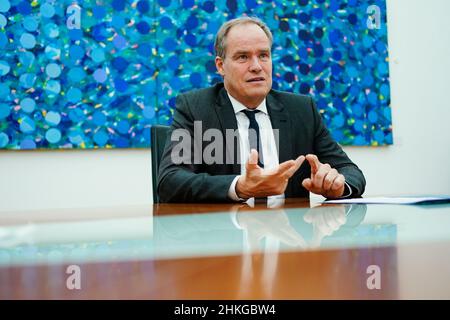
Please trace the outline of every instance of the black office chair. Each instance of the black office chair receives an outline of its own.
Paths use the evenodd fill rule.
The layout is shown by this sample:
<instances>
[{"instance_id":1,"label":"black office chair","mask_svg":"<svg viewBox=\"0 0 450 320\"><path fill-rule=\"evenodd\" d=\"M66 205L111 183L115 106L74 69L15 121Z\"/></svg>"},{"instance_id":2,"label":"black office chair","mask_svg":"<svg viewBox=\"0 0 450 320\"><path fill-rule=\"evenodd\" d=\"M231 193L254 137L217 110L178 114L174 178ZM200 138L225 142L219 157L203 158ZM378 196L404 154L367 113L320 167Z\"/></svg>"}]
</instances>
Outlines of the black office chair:
<instances>
[{"instance_id":1,"label":"black office chair","mask_svg":"<svg viewBox=\"0 0 450 320\"><path fill-rule=\"evenodd\" d=\"M157 191L157 187L159 166L163 153L165 146L166 141L170 130L170 126L158 125L153 125L151 128L151 144L152 152L151 150L152 164L152 177L153 195L153 199L154 203L158 203L159 199Z\"/></svg>"}]
</instances>

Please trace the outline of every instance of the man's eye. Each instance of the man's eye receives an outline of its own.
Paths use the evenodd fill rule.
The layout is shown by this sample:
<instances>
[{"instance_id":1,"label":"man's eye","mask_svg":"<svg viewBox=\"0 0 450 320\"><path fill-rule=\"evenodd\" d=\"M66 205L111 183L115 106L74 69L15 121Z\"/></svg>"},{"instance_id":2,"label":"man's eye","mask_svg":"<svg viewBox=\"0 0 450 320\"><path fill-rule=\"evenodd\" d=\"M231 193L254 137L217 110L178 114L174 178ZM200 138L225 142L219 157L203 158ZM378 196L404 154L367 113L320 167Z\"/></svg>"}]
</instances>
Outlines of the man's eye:
<instances>
[{"instance_id":1,"label":"man's eye","mask_svg":"<svg viewBox=\"0 0 450 320\"><path fill-rule=\"evenodd\" d=\"M260 58L262 59L266 59L270 56L266 53L264 53L260 55Z\"/></svg>"},{"instance_id":2,"label":"man's eye","mask_svg":"<svg viewBox=\"0 0 450 320\"><path fill-rule=\"evenodd\" d=\"M244 61L248 58L247 57L246 55L240 55L239 57L238 55L238 60Z\"/></svg>"}]
</instances>

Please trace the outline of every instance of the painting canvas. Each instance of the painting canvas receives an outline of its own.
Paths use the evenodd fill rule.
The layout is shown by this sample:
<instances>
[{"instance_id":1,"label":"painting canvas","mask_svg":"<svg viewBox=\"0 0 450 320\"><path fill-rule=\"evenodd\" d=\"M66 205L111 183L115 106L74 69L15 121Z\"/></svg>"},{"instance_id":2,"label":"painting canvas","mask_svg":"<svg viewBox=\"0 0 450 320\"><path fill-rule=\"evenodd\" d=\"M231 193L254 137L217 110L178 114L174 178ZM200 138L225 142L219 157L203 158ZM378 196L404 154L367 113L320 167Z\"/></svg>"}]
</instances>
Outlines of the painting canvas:
<instances>
[{"instance_id":1,"label":"painting canvas","mask_svg":"<svg viewBox=\"0 0 450 320\"><path fill-rule=\"evenodd\" d=\"M0 0L0 149L16 150L45 149L144 148L150 147L150 127L154 124L171 124L176 97L181 92L209 86L222 80L215 70L213 45L215 34L223 22L242 15L257 16L267 23L274 35L273 56L273 88L313 96L326 123L334 138L342 145L376 146L393 144L391 119L386 14L385 0L318 0L276 1L254 0L238 1L160 0L156 1L138 0L63 0Z\"/></svg>"}]
</instances>

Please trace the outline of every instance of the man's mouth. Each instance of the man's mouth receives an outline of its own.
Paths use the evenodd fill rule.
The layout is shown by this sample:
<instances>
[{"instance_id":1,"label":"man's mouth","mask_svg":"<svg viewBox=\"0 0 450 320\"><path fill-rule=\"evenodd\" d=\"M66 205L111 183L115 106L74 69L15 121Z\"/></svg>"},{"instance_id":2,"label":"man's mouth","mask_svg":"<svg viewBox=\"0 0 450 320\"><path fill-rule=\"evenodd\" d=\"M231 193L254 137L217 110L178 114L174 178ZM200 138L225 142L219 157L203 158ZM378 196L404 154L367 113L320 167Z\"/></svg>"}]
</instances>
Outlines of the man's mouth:
<instances>
[{"instance_id":1,"label":"man's mouth","mask_svg":"<svg viewBox=\"0 0 450 320\"><path fill-rule=\"evenodd\" d=\"M266 80L262 77L254 77L256 78L252 78L246 81L247 82L260 82Z\"/></svg>"}]
</instances>

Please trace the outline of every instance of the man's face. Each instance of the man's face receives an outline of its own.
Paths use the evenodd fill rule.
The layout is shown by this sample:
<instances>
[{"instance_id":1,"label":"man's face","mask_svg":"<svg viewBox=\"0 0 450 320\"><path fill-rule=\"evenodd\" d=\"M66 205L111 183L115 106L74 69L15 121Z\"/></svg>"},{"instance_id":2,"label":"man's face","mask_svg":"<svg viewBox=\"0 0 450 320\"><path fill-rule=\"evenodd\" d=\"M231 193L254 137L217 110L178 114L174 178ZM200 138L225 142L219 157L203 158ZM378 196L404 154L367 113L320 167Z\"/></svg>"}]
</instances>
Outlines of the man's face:
<instances>
[{"instance_id":1,"label":"man's face","mask_svg":"<svg viewBox=\"0 0 450 320\"><path fill-rule=\"evenodd\" d=\"M223 76L225 87L229 94L249 108L255 108L260 104L270 91L272 84L272 66L270 40L262 29L257 25L252 22L232 27L229 31L226 38L226 47L225 60L217 56L215 61L218 72Z\"/></svg>"}]
</instances>

